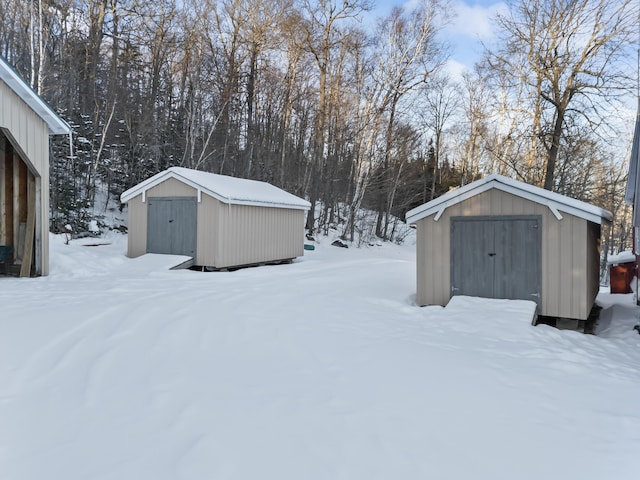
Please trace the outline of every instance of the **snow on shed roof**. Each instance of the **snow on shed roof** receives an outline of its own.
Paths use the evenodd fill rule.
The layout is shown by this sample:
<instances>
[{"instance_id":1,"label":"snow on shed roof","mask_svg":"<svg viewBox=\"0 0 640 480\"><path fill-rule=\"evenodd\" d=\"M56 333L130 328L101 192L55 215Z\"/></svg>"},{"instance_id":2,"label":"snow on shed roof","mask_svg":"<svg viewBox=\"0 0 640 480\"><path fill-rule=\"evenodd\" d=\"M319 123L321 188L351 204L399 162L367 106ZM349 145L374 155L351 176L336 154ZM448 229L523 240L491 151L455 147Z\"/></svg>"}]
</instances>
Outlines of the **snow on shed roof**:
<instances>
[{"instance_id":1,"label":"snow on shed roof","mask_svg":"<svg viewBox=\"0 0 640 480\"><path fill-rule=\"evenodd\" d=\"M8 64L4 58L0 55L0 78L39 116L47 123L50 135L55 135L70 134L72 128L39 96L17 72L12 66Z\"/></svg>"},{"instance_id":2,"label":"snow on shed roof","mask_svg":"<svg viewBox=\"0 0 640 480\"><path fill-rule=\"evenodd\" d=\"M198 196L203 192L226 204L232 204L309 210L310 206L309 202L266 182L244 179L189 169L181 167L172 167L155 175L126 191L121 196L121 201L125 203L139 194L143 194L143 201L147 190L170 178L174 178L198 190Z\"/></svg>"},{"instance_id":3,"label":"snow on shed roof","mask_svg":"<svg viewBox=\"0 0 640 480\"><path fill-rule=\"evenodd\" d=\"M611 221L613 217L611 212L587 203L509 178L498 174L494 174L454 190L450 191L439 197L407 212L406 217L407 223L414 223L436 212L434 219L436 222L447 208L493 188L545 205L551 210L558 220L562 219L561 211L585 219L594 223L601 224L603 219Z\"/></svg>"}]
</instances>

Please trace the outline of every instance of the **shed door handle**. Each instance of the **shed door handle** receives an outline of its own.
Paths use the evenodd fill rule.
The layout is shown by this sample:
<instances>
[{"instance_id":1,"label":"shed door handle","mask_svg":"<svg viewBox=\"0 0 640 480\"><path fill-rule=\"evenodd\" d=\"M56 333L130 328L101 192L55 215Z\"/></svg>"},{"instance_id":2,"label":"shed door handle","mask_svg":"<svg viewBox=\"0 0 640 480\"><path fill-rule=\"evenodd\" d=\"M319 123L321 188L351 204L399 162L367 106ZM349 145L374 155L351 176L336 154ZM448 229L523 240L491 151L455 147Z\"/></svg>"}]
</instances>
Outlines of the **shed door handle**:
<instances>
[{"instance_id":1,"label":"shed door handle","mask_svg":"<svg viewBox=\"0 0 640 480\"><path fill-rule=\"evenodd\" d=\"M489 253L488 255L492 257L496 255L496 253Z\"/></svg>"}]
</instances>

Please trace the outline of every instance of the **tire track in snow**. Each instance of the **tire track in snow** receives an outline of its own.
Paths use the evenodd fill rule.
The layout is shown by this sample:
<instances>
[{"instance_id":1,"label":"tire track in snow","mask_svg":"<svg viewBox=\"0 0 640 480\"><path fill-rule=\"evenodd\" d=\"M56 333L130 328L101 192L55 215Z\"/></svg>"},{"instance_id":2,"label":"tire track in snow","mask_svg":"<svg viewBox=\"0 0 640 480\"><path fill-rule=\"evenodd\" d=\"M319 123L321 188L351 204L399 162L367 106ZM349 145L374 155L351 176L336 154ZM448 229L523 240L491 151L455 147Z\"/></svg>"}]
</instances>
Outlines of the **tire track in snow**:
<instances>
[{"instance_id":1,"label":"tire track in snow","mask_svg":"<svg viewBox=\"0 0 640 480\"><path fill-rule=\"evenodd\" d=\"M123 314L124 303L113 305L97 313L87 316L87 318L70 329L50 340L33 355L29 359L19 370L13 372L13 379L9 379L7 390L3 395L5 398L14 396L18 391L22 391L27 383L36 384L59 373L73 363L75 358L83 348L91 349L95 347L101 354L107 351L109 347L92 345L97 342L103 344L117 340L129 334L132 330L123 332L121 327L128 319ZM163 297L163 294L154 294L156 298ZM90 336L94 338L93 342L89 341ZM110 322L103 321L111 318ZM87 343L93 343L90 347Z\"/></svg>"}]
</instances>

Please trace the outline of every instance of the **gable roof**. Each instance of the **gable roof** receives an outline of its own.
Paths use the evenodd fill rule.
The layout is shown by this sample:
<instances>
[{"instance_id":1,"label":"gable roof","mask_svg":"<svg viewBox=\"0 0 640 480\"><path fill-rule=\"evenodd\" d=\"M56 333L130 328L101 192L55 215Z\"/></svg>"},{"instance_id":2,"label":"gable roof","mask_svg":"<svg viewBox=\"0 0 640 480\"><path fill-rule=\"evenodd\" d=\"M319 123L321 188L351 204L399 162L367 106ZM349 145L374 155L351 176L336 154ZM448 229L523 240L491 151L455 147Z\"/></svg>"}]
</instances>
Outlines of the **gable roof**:
<instances>
[{"instance_id":1,"label":"gable roof","mask_svg":"<svg viewBox=\"0 0 640 480\"><path fill-rule=\"evenodd\" d=\"M201 191L226 204L244 205L309 210L310 206L309 202L266 182L244 179L194 170L181 167L172 167L155 175L126 191L121 196L121 201L125 203L141 193L145 202L145 195L147 190L168 179L173 178L197 189L199 200Z\"/></svg>"},{"instance_id":2,"label":"gable roof","mask_svg":"<svg viewBox=\"0 0 640 480\"><path fill-rule=\"evenodd\" d=\"M454 190L452 190L433 200L411 210L406 215L406 223L414 223L436 212L434 219L436 222L447 208L479 194L494 188L529 200L539 204L546 205L552 212L558 220L562 219L561 211L601 225L602 220L611 221L613 217L610 212L590 204L506 177L498 174L494 174Z\"/></svg>"},{"instance_id":3,"label":"gable roof","mask_svg":"<svg viewBox=\"0 0 640 480\"><path fill-rule=\"evenodd\" d=\"M71 134L71 127L40 97L4 58L0 55L0 79L6 83L41 119L47 123L50 135Z\"/></svg>"}]
</instances>

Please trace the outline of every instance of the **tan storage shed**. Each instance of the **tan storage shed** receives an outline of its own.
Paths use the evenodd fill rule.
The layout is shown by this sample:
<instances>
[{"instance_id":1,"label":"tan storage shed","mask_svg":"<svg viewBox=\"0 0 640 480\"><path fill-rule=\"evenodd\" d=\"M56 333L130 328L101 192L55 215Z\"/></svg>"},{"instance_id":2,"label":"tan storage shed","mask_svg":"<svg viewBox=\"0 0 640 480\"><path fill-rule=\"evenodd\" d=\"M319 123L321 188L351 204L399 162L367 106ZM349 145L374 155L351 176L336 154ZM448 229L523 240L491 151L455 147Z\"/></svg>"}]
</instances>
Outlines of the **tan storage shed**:
<instances>
[{"instance_id":1,"label":"tan storage shed","mask_svg":"<svg viewBox=\"0 0 640 480\"><path fill-rule=\"evenodd\" d=\"M611 213L598 207L499 175L491 175L441 196L408 212L405 220L417 226L417 303L421 305L445 305L454 294L493 298L522 299L536 301L539 315L564 319L587 320L599 289L600 237L601 224L612 219Z\"/></svg>"},{"instance_id":2,"label":"tan storage shed","mask_svg":"<svg viewBox=\"0 0 640 480\"><path fill-rule=\"evenodd\" d=\"M61 134L70 135L70 126L56 114L54 110L42 100L4 59L0 56L0 256L3 267L0 271L24 276L47 275L49 271L49 136Z\"/></svg>"},{"instance_id":3,"label":"tan storage shed","mask_svg":"<svg viewBox=\"0 0 640 480\"><path fill-rule=\"evenodd\" d=\"M311 207L309 202L267 183L214 174L178 167L171 167L121 194L121 201L128 204L129 225L128 232L128 257L135 257L148 253L173 254L192 256L194 265L218 269L283 261L304 255L304 226L305 212Z\"/></svg>"}]
</instances>

